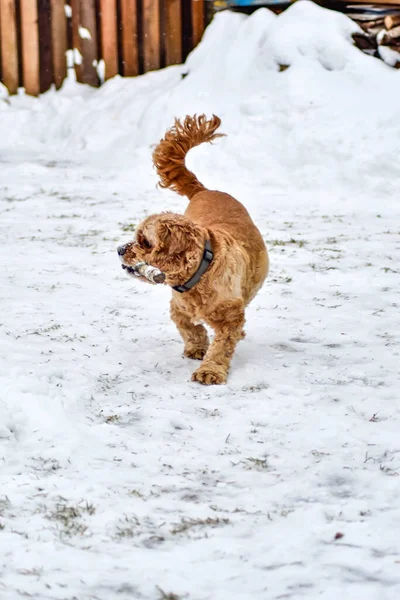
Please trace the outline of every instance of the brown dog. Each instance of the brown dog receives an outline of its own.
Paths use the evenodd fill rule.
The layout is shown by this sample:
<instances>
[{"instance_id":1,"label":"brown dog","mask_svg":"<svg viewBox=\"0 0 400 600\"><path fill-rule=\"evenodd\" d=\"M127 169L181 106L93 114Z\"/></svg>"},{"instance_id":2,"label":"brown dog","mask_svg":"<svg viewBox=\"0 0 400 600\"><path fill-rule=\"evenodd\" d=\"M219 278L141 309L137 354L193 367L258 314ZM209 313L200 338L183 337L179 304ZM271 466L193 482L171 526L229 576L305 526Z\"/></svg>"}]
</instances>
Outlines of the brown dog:
<instances>
[{"instance_id":1,"label":"brown dog","mask_svg":"<svg viewBox=\"0 0 400 600\"><path fill-rule=\"evenodd\" d=\"M204 142L209 142L222 135L215 133L221 121L215 115L210 121L203 116L186 117L183 123L177 120L158 145L153 154L154 164L160 178L161 187L172 189L181 195L186 195L190 201L184 216L172 213L155 214L145 219L137 228L135 240L119 248L118 252L125 266L132 266L143 260L166 273L165 283L173 288L171 304L171 315L184 341L184 355L190 358L202 360L200 367L193 373L192 380L205 384L220 384L226 381L232 357L237 343L244 335L245 307L254 297L262 285L268 272L268 255L263 239L243 205L225 192L207 190L185 166L185 156L190 149ZM210 348L206 329L202 323L209 325L216 333Z\"/></svg>"}]
</instances>

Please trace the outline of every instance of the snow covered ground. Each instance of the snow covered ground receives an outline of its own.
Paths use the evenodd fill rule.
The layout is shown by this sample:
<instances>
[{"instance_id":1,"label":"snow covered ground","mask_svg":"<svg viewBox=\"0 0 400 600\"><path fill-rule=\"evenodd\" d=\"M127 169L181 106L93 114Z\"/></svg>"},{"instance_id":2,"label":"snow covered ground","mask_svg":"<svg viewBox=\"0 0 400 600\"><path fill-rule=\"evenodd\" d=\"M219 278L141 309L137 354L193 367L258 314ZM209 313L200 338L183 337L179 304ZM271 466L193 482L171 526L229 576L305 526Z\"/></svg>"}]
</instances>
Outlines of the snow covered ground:
<instances>
[{"instance_id":1,"label":"snow covered ground","mask_svg":"<svg viewBox=\"0 0 400 600\"><path fill-rule=\"evenodd\" d=\"M352 47L350 35L357 27L344 17L301 1L278 18L262 8L252 16L220 13L186 64L129 81L116 78L97 91L68 82L62 91L41 97L0 99L0 299L0 599L73 600L189 599L193 600L308 599L395 600L400 594L400 331L400 236L399 207L400 73ZM168 316L169 289L136 284L121 271L115 247L129 240L135 225L144 215L161 210L184 211L185 199L156 189L150 149L175 117L196 111L220 114L227 138L192 151L187 162L205 184L235 194L249 209L269 246L272 273L247 312L247 338L239 344L227 386L207 388L189 382L194 363L182 357L182 342Z\"/></svg>"}]
</instances>

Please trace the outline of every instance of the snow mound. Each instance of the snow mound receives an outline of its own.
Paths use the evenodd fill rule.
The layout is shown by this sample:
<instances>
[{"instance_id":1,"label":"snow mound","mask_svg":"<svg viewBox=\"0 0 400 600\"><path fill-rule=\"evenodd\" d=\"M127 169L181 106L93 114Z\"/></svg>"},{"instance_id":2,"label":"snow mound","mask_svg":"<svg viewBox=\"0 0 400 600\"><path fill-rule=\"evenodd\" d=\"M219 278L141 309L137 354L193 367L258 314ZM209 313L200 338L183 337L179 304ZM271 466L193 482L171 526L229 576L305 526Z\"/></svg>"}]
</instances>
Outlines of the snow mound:
<instances>
[{"instance_id":1,"label":"snow mound","mask_svg":"<svg viewBox=\"0 0 400 600\"><path fill-rule=\"evenodd\" d=\"M364 54L353 45L352 35L359 27L344 15L320 7L308 1L299 1L278 16L263 7L249 16L228 11L217 14L205 33L202 41L183 64L131 79L116 77L97 90L68 79L60 92L50 91L38 99L23 96L13 97L0 114L0 126L3 133L0 146L9 153L21 148L28 154L51 154L75 159L84 155L100 155L121 168L134 168L139 156L146 156L151 171L150 147L160 138L175 118L194 113L218 114L223 120L222 130L229 135L220 142L226 151L222 160L253 185L277 185L284 177L301 189L322 188L338 180L345 190L363 178L378 192L400 175L400 165L391 159L397 154L400 131L400 73L373 57ZM195 159L197 171L207 186L219 187L222 153L201 146L188 156L189 167Z\"/></svg>"},{"instance_id":2,"label":"snow mound","mask_svg":"<svg viewBox=\"0 0 400 600\"><path fill-rule=\"evenodd\" d=\"M289 9L281 14L267 38L263 47L265 57L283 65L299 66L305 63L314 63L314 67L319 65L329 71L343 70L348 65L362 65L363 57L353 43L351 34L360 31L357 24L342 14L324 9L308 1L303 1L295 4Z\"/></svg>"}]
</instances>

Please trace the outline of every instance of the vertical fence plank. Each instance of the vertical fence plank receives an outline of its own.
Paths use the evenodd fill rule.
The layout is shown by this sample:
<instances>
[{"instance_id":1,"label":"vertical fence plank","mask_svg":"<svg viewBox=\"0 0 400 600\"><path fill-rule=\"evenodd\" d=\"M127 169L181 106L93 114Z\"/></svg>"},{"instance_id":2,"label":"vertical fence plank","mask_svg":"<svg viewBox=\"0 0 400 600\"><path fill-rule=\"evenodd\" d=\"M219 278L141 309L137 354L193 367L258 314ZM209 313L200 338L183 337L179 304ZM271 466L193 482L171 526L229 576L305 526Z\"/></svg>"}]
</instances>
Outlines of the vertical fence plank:
<instances>
[{"instance_id":1,"label":"vertical fence plank","mask_svg":"<svg viewBox=\"0 0 400 600\"><path fill-rule=\"evenodd\" d=\"M139 56L138 39L137 6L136 0L120 0L121 20L122 54L123 76L135 76L139 74Z\"/></svg>"},{"instance_id":2,"label":"vertical fence plank","mask_svg":"<svg viewBox=\"0 0 400 600\"><path fill-rule=\"evenodd\" d=\"M72 16L73 12L71 2L74 0L65 0L64 8L66 15L66 27L67 35L66 33L67 43L67 51L73 48L72 27ZM66 62L67 66L67 77L68 75L68 70L70 67L70 62L68 58Z\"/></svg>"},{"instance_id":3,"label":"vertical fence plank","mask_svg":"<svg viewBox=\"0 0 400 600\"><path fill-rule=\"evenodd\" d=\"M115 76L118 72L118 49L117 26L117 15L116 0L100 0L100 17L101 39L101 54L105 64L105 80L109 79Z\"/></svg>"},{"instance_id":4,"label":"vertical fence plank","mask_svg":"<svg viewBox=\"0 0 400 600\"><path fill-rule=\"evenodd\" d=\"M0 0L0 10L1 14L0 27L1 58L2 62L2 79L10 94L17 92L19 82L18 63L18 48L16 22L16 15L15 0Z\"/></svg>"},{"instance_id":5,"label":"vertical fence plank","mask_svg":"<svg viewBox=\"0 0 400 600\"><path fill-rule=\"evenodd\" d=\"M205 13L204 0L192 0L192 43L193 49L199 43L202 37L204 31L205 25Z\"/></svg>"},{"instance_id":6,"label":"vertical fence plank","mask_svg":"<svg viewBox=\"0 0 400 600\"><path fill-rule=\"evenodd\" d=\"M79 32L82 60L83 60L81 72L82 82L95 86L99 86L99 80L96 67L98 57L97 38L96 9L95 0L84 0L80 6L80 17Z\"/></svg>"},{"instance_id":7,"label":"vertical fence plank","mask_svg":"<svg viewBox=\"0 0 400 600\"><path fill-rule=\"evenodd\" d=\"M53 81L52 53L51 30L51 0L38 0L38 27L39 35L40 83L40 92L42 93L46 91L50 88Z\"/></svg>"},{"instance_id":8,"label":"vertical fence plank","mask_svg":"<svg viewBox=\"0 0 400 600\"><path fill-rule=\"evenodd\" d=\"M142 0L143 4L143 56L144 72L150 71L160 68L160 7L159 0Z\"/></svg>"},{"instance_id":9,"label":"vertical fence plank","mask_svg":"<svg viewBox=\"0 0 400 600\"><path fill-rule=\"evenodd\" d=\"M64 4L65 4L65 0L51 0L51 28L52 50L53 74L53 80L57 89L59 89L67 75L66 53L68 45L67 42L67 21Z\"/></svg>"},{"instance_id":10,"label":"vertical fence plank","mask_svg":"<svg viewBox=\"0 0 400 600\"><path fill-rule=\"evenodd\" d=\"M188 55L193 49L192 36L192 9L191 0L186 1L182 0L182 47L183 61L185 61Z\"/></svg>"},{"instance_id":11,"label":"vertical fence plank","mask_svg":"<svg viewBox=\"0 0 400 600\"><path fill-rule=\"evenodd\" d=\"M27 94L37 96L40 92L39 40L38 25L38 16L37 3L30 0L20 0L21 14L21 30L22 62L23 84Z\"/></svg>"},{"instance_id":12,"label":"vertical fence plank","mask_svg":"<svg viewBox=\"0 0 400 600\"><path fill-rule=\"evenodd\" d=\"M80 58L82 54L81 51L81 38L79 34L80 19L81 1L85 0L71 0L70 4L72 13L71 23L72 35L72 46L74 53L74 66L76 77L78 82L82 82L83 74L83 66Z\"/></svg>"},{"instance_id":13,"label":"vertical fence plank","mask_svg":"<svg viewBox=\"0 0 400 600\"><path fill-rule=\"evenodd\" d=\"M75 61L75 71L78 82L98 86L99 82L96 66L96 62L98 58L96 10L96 5L95 0L71 0L72 18L72 43L74 51Z\"/></svg>"},{"instance_id":14,"label":"vertical fence plank","mask_svg":"<svg viewBox=\"0 0 400 600\"><path fill-rule=\"evenodd\" d=\"M165 14L165 59L166 65L179 64L182 62L182 21L181 0L165 0Z\"/></svg>"}]
</instances>

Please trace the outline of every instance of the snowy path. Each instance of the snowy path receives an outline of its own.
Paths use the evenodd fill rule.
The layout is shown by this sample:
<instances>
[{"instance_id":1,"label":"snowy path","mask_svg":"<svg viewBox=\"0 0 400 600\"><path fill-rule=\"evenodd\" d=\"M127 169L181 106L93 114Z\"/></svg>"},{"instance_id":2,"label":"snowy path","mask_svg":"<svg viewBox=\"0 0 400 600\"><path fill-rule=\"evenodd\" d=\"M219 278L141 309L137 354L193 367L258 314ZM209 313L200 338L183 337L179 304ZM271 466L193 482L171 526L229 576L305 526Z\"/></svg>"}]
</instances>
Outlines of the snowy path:
<instances>
[{"instance_id":1,"label":"snowy path","mask_svg":"<svg viewBox=\"0 0 400 600\"><path fill-rule=\"evenodd\" d=\"M248 337L239 346L228 386L205 388L188 382L193 365L181 356L182 345L168 316L168 290L137 285L120 273L115 245L129 236L128 227L144 214L152 197L153 209L178 208L182 200L134 179L90 165L42 163L6 163L0 179L2 300L1 351L1 482L0 509L2 561L0 586L3 598L72 599L157 598L168 592L192 598L336 598L395 599L400 591L399 504L399 334L398 329L400 238L389 208L379 215L357 198L335 199L335 205L309 195L244 198L269 244L272 264L270 279L248 312Z\"/></svg>"}]
</instances>

